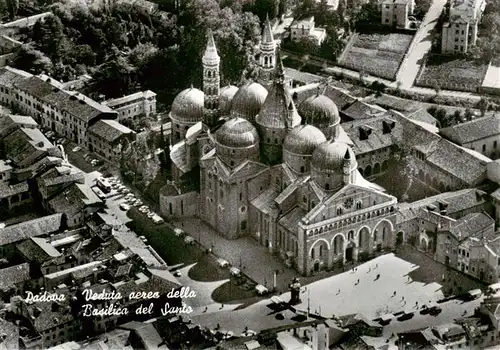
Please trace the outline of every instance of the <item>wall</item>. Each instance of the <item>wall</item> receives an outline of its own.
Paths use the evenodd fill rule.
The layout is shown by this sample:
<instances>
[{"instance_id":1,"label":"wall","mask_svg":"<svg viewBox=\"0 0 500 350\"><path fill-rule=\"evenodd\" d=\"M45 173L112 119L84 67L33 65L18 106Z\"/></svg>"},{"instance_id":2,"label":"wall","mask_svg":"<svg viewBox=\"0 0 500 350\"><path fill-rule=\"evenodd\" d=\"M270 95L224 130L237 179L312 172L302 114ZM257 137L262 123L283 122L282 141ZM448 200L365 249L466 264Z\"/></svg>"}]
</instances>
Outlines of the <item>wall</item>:
<instances>
[{"instance_id":1,"label":"wall","mask_svg":"<svg viewBox=\"0 0 500 350\"><path fill-rule=\"evenodd\" d=\"M199 197L197 192L190 192L184 194L173 196L166 196L160 193L159 198L160 206L160 210L162 214L168 217L199 216L198 207L198 203ZM172 211L169 211L171 207Z\"/></svg>"}]
</instances>

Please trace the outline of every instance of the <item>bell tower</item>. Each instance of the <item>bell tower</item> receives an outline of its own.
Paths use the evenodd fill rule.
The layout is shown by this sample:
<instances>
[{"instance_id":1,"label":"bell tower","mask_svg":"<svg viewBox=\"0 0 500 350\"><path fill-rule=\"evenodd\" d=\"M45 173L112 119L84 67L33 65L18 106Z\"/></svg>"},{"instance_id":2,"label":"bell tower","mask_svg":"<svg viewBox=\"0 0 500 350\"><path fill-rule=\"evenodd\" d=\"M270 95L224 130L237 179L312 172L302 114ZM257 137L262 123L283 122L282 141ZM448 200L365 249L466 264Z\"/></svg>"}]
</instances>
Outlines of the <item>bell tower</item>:
<instances>
[{"instance_id":1,"label":"bell tower","mask_svg":"<svg viewBox=\"0 0 500 350\"><path fill-rule=\"evenodd\" d=\"M273 73L276 63L276 45L274 40L272 31L271 24L268 17L266 17L266 20L261 38L260 47L259 70L259 81L264 87L269 88L272 83L273 77Z\"/></svg>"},{"instance_id":2,"label":"bell tower","mask_svg":"<svg viewBox=\"0 0 500 350\"><path fill-rule=\"evenodd\" d=\"M208 38L207 45L202 59L203 67L203 80L204 102L204 118L203 123L210 128L216 124L218 118L219 106L220 82L220 60L215 43L212 31L210 29L207 34Z\"/></svg>"}]
</instances>

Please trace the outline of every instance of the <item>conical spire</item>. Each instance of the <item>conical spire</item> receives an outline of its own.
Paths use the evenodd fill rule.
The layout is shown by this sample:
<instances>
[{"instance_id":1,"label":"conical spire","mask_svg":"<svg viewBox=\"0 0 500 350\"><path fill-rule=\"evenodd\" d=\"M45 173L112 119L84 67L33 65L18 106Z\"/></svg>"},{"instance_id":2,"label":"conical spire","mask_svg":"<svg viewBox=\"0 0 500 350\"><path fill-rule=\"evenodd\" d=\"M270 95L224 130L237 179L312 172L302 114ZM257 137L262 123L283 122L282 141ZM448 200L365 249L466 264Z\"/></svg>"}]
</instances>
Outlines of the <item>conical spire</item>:
<instances>
[{"instance_id":1,"label":"conical spire","mask_svg":"<svg viewBox=\"0 0 500 350\"><path fill-rule=\"evenodd\" d=\"M282 61L279 46L276 50L276 57L275 76L275 80L276 80L280 83L284 83L285 76L284 71L283 63Z\"/></svg>"},{"instance_id":2,"label":"conical spire","mask_svg":"<svg viewBox=\"0 0 500 350\"><path fill-rule=\"evenodd\" d=\"M262 36L261 43L264 44L269 45L273 45L274 47L274 40L271 25L268 15L266 15L266 19Z\"/></svg>"},{"instance_id":3,"label":"conical spire","mask_svg":"<svg viewBox=\"0 0 500 350\"><path fill-rule=\"evenodd\" d=\"M212 31L209 29L207 34L208 38L207 44L203 57L203 63L206 64L218 64L220 60L215 43Z\"/></svg>"}]
</instances>

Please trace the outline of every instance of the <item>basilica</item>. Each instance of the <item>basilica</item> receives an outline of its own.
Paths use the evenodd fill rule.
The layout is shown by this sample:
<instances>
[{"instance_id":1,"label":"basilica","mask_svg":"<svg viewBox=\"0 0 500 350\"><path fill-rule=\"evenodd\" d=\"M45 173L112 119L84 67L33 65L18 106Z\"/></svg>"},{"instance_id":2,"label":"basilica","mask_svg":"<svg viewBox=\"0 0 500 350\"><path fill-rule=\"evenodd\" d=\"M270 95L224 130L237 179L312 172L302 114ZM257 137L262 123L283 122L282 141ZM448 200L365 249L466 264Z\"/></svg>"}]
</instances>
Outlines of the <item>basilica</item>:
<instances>
[{"instance_id":1,"label":"basilica","mask_svg":"<svg viewBox=\"0 0 500 350\"><path fill-rule=\"evenodd\" d=\"M240 87L230 86L220 88L220 59L213 36L209 32L207 45L203 57L203 89L189 88L178 94L173 103L170 114L172 129L170 156L173 180L160 196L161 212L169 217L197 216L226 238L235 239L248 234L303 275L309 275L315 271L336 266L371 255L378 250L393 247L395 243L396 198L386 193L383 188L364 179L359 171L351 141L341 126L338 108L333 101L319 91L297 105L284 72L279 52L268 21L261 36L258 75L255 81L248 81ZM186 182L200 184L196 189L185 186Z\"/></svg>"}]
</instances>

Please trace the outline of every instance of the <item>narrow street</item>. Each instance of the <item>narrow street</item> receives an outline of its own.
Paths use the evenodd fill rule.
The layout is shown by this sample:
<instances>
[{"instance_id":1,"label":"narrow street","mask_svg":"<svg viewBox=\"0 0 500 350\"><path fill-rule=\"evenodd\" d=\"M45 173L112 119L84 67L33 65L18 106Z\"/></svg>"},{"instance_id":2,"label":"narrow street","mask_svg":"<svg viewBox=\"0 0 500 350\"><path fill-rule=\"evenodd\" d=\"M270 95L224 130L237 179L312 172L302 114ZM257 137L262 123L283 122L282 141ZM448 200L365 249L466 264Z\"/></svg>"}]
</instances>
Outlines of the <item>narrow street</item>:
<instances>
[{"instance_id":1,"label":"narrow street","mask_svg":"<svg viewBox=\"0 0 500 350\"><path fill-rule=\"evenodd\" d=\"M401 88L406 89L410 89L413 84L423 62L425 56L431 48L432 44L432 33L446 3L446 0L433 0L432 4L415 36L414 40L409 49L410 51L405 61L401 64L396 80L401 82Z\"/></svg>"}]
</instances>

